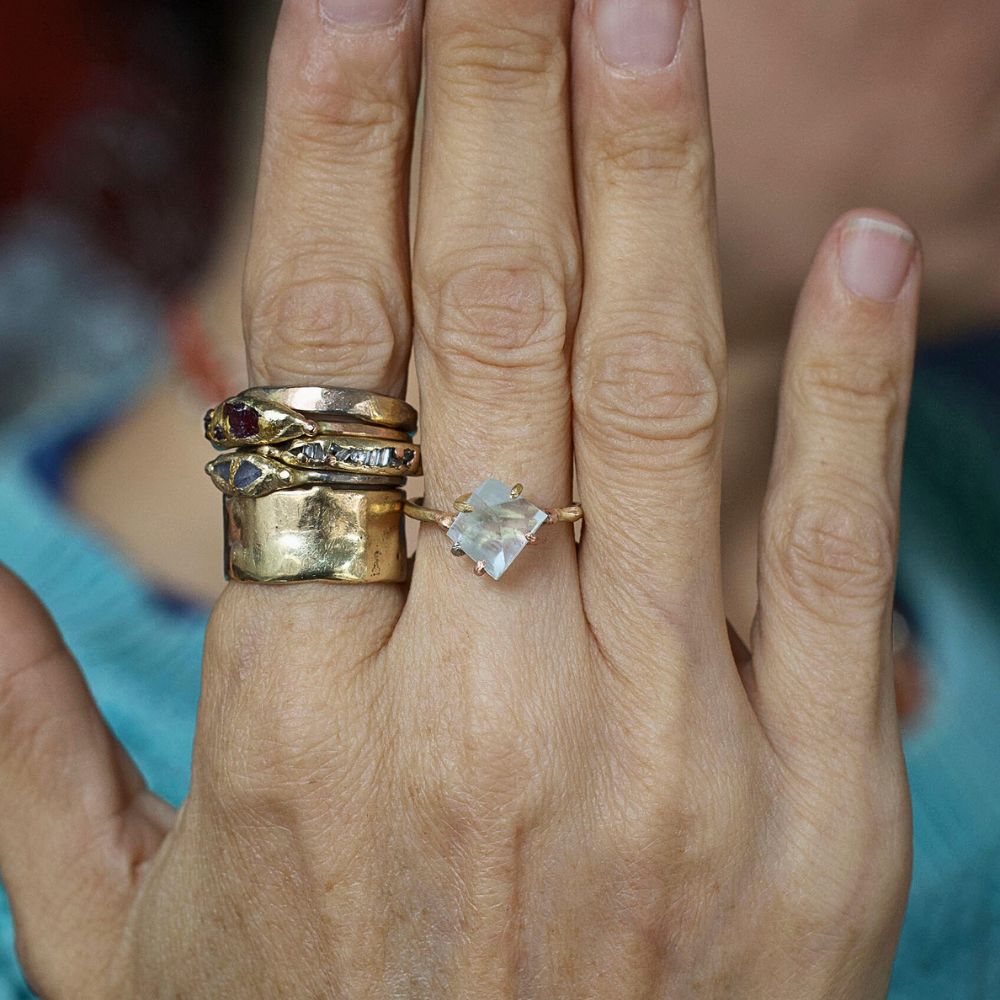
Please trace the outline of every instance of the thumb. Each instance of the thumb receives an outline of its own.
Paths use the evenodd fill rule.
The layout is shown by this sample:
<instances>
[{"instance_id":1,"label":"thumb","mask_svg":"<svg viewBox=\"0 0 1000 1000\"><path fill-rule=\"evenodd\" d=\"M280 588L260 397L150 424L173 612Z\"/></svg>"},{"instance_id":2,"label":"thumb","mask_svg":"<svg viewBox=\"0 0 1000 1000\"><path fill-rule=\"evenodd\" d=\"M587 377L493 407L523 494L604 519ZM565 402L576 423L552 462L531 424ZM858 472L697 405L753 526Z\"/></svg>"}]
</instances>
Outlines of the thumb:
<instances>
[{"instance_id":1,"label":"thumb","mask_svg":"<svg viewBox=\"0 0 1000 1000\"><path fill-rule=\"evenodd\" d=\"M87 995L111 958L144 864L156 852L173 820L173 810L146 790L141 775L109 730L92 699L78 667L42 605L18 579L0 567L0 874L13 908L19 957L34 988L44 996Z\"/></svg>"}]
</instances>

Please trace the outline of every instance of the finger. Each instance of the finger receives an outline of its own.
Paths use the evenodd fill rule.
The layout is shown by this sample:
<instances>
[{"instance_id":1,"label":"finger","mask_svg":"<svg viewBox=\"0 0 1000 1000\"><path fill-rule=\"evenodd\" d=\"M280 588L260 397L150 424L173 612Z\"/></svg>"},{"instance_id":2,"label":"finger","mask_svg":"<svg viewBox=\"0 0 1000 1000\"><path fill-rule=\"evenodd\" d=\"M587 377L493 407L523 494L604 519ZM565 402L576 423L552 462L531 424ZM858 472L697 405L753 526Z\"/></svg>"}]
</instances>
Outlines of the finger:
<instances>
[{"instance_id":1,"label":"finger","mask_svg":"<svg viewBox=\"0 0 1000 1000\"><path fill-rule=\"evenodd\" d=\"M409 295L407 186L415 99L418 86L421 12L419 0L284 0L271 53L261 166L244 290L244 316L251 383L335 385L400 394L404 391L409 344ZM334 619L339 635L356 628L366 636L362 657L380 643L400 612L401 588L380 586L351 588L301 584L293 588L271 588L262 596L252 584L233 587L222 613L224 627L240 633L283 629L307 606L320 621ZM206 658L206 685L226 673L224 656ZM270 666L280 670L284 658Z\"/></svg>"},{"instance_id":2,"label":"finger","mask_svg":"<svg viewBox=\"0 0 1000 1000\"><path fill-rule=\"evenodd\" d=\"M83 969L98 972L115 947L143 866L155 853L172 822L173 810L146 790L141 776L106 727L71 656L41 605L17 579L0 569L0 631L4 636L0 667L0 874L13 906L20 960L36 991L43 996L78 996Z\"/></svg>"},{"instance_id":3,"label":"finger","mask_svg":"<svg viewBox=\"0 0 1000 1000\"><path fill-rule=\"evenodd\" d=\"M581 579L591 623L607 650L645 653L631 662L663 665L664 626L671 621L697 623L697 642L714 652L728 650L721 598L719 542L720 438L725 352L715 237L713 169L700 12L695 0L591 0L578 6L574 27L574 95L577 172L586 267L583 302L573 358L576 462L587 527L580 553Z\"/></svg>"},{"instance_id":4,"label":"finger","mask_svg":"<svg viewBox=\"0 0 1000 1000\"><path fill-rule=\"evenodd\" d=\"M570 498L569 400L566 337L575 312L578 282L576 224L572 185L567 88L569 0L433 0L428 4L426 116L414 273L417 338L415 349L422 394L427 499L440 507L488 478L525 485L525 496L541 507L567 503ZM564 572L573 554L571 531L551 528L533 572ZM416 585L425 571L447 581L468 568L442 557L441 539L423 538Z\"/></svg>"},{"instance_id":5,"label":"finger","mask_svg":"<svg viewBox=\"0 0 1000 1000\"><path fill-rule=\"evenodd\" d=\"M762 521L758 613L753 644L756 708L775 741L812 753L817 746L845 748L844 735L894 734L890 623L897 533L900 469L915 338L920 262L915 238L900 221L884 213L854 214L841 219L822 244L801 298L787 355L776 449Z\"/></svg>"},{"instance_id":6,"label":"finger","mask_svg":"<svg viewBox=\"0 0 1000 1000\"><path fill-rule=\"evenodd\" d=\"M419 0L284 0L271 54L262 156L244 294L245 323L251 380L259 384L329 384L399 393L404 388L409 338L409 281L406 197L415 97L418 83L420 20Z\"/></svg>"}]
</instances>

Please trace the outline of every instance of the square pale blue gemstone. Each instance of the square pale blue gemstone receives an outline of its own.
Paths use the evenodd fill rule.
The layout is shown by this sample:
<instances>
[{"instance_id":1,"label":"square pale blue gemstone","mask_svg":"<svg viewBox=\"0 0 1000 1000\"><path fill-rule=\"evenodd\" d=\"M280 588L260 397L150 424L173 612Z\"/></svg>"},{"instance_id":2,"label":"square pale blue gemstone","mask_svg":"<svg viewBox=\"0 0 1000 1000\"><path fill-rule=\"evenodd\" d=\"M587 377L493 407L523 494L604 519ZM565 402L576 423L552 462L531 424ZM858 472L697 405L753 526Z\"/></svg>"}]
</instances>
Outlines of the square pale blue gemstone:
<instances>
[{"instance_id":1,"label":"square pale blue gemstone","mask_svg":"<svg viewBox=\"0 0 1000 1000\"><path fill-rule=\"evenodd\" d=\"M467 502L474 509L470 512L458 514L448 532L450 540L474 561L483 563L486 573L496 581L500 578L528 543L528 538L546 521L547 513L521 497L511 499L511 488L495 480L487 480L471 494Z\"/></svg>"}]
</instances>

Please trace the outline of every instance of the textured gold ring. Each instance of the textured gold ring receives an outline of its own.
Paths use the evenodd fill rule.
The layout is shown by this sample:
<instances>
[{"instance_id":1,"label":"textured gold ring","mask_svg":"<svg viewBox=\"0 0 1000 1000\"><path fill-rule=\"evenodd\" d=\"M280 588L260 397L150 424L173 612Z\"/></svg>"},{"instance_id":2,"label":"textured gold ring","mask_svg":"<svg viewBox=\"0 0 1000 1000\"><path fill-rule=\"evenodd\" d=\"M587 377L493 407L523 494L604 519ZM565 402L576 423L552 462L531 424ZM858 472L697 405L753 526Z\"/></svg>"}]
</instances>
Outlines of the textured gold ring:
<instances>
[{"instance_id":1,"label":"textured gold ring","mask_svg":"<svg viewBox=\"0 0 1000 1000\"><path fill-rule=\"evenodd\" d=\"M403 400L381 394L348 388L326 387L254 387L245 391L244 396L252 396L303 413L324 417L334 416L355 419L364 423L413 432L417 429L417 411Z\"/></svg>"},{"instance_id":2,"label":"textured gold ring","mask_svg":"<svg viewBox=\"0 0 1000 1000\"><path fill-rule=\"evenodd\" d=\"M402 513L404 494L396 490L352 490L317 486L307 489L279 491L260 498L224 496L226 535L225 565L227 579L273 584L318 581L341 583L396 583L406 581L407 565Z\"/></svg>"},{"instance_id":3,"label":"textured gold ring","mask_svg":"<svg viewBox=\"0 0 1000 1000\"><path fill-rule=\"evenodd\" d=\"M444 530L452 542L452 553L457 556L467 556L475 562L475 572L498 581L526 546L538 543L537 530L545 524L574 523L583 519L583 509L579 504L549 509L539 508L524 498L521 484L509 487L496 480L487 480L474 491L456 498L451 512L424 507L421 502L406 502L404 509L405 515L418 521L436 524Z\"/></svg>"}]
</instances>

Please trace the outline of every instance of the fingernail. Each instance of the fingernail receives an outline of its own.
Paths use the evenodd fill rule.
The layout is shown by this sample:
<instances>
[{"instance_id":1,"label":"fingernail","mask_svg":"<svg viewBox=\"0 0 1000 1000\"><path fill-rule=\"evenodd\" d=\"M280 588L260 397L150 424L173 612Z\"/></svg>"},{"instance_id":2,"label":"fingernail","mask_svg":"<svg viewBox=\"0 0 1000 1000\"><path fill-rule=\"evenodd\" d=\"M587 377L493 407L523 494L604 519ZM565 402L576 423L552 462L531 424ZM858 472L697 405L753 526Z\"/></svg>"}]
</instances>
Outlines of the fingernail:
<instances>
[{"instance_id":1,"label":"fingernail","mask_svg":"<svg viewBox=\"0 0 1000 1000\"><path fill-rule=\"evenodd\" d=\"M321 13L330 20L338 24L354 27L374 27L391 24L399 19L407 5L407 0L319 0Z\"/></svg>"},{"instance_id":2,"label":"fingernail","mask_svg":"<svg viewBox=\"0 0 1000 1000\"><path fill-rule=\"evenodd\" d=\"M915 249L915 238L909 230L886 220L862 217L850 220L842 235L840 249L840 269L842 280L851 292L858 296L884 302L894 301L898 296L909 272Z\"/></svg>"},{"instance_id":3,"label":"fingernail","mask_svg":"<svg viewBox=\"0 0 1000 1000\"><path fill-rule=\"evenodd\" d=\"M606 60L617 67L648 72L667 67L674 61L678 46L685 5L684 0L594 0L594 23L598 43Z\"/></svg>"}]
</instances>

